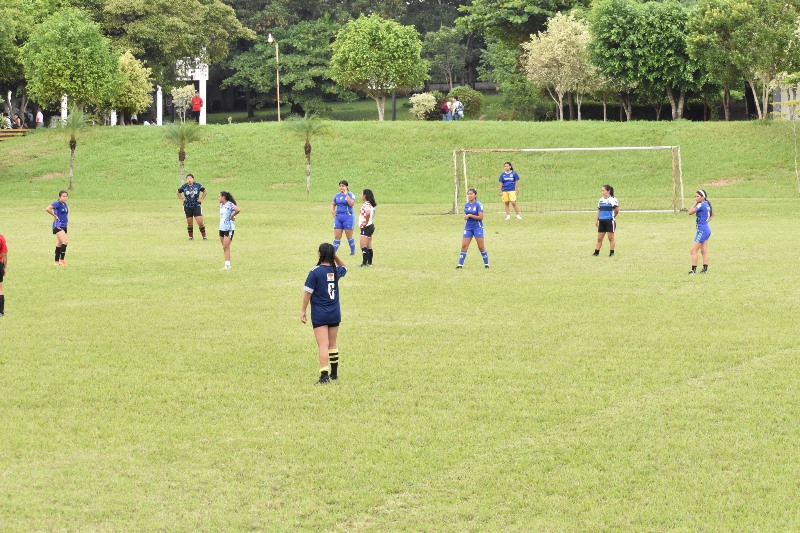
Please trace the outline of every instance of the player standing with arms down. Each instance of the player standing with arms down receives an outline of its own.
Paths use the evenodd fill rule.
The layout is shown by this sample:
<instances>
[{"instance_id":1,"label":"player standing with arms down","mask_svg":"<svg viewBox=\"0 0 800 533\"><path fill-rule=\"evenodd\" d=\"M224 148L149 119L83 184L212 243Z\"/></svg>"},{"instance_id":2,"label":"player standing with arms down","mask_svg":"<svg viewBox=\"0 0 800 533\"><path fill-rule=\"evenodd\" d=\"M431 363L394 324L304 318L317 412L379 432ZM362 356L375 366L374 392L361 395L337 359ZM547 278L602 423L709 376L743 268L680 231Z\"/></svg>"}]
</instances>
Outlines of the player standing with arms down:
<instances>
[{"instance_id":1,"label":"player standing with arms down","mask_svg":"<svg viewBox=\"0 0 800 533\"><path fill-rule=\"evenodd\" d=\"M192 174L186 175L186 182L177 191L177 198L182 201L186 218L189 240L193 240L193 219L196 218L203 240L207 240L205 227L203 222L202 207L201 205L207 194L206 188L199 183L196 183Z\"/></svg>"},{"instance_id":2,"label":"player standing with arms down","mask_svg":"<svg viewBox=\"0 0 800 533\"><path fill-rule=\"evenodd\" d=\"M374 214L377 204L375 200L373 192L369 189L364 189L362 196L364 202L360 210L359 224L360 230L360 244L362 252L362 262L361 267L367 267L372 265L373 254L372 243L372 236L375 230L374 223Z\"/></svg>"},{"instance_id":3,"label":"player standing with arms down","mask_svg":"<svg viewBox=\"0 0 800 533\"><path fill-rule=\"evenodd\" d=\"M55 202L44 209L54 218L52 230L57 239L55 251L54 266L66 266L65 257L68 241L67 237L68 215L68 208L67 203L68 195L67 191L61 190L59 193L59 199Z\"/></svg>"},{"instance_id":4,"label":"player standing with arms down","mask_svg":"<svg viewBox=\"0 0 800 533\"><path fill-rule=\"evenodd\" d=\"M477 201L477 190L471 187L467 192L468 200L464 207L465 219L465 226L462 241L461 253L460 254L457 269L462 269L467 255L467 251L473 238L474 238L481 253L485 268L489 269L489 262L488 253L485 249L484 244L484 230L483 223L484 211L481 203Z\"/></svg>"},{"instance_id":5,"label":"player standing with arms down","mask_svg":"<svg viewBox=\"0 0 800 533\"><path fill-rule=\"evenodd\" d=\"M0 317L4 317L4 293L3 282L6 272L8 248L6 240L2 234L0 234Z\"/></svg>"},{"instance_id":6,"label":"player standing with arms down","mask_svg":"<svg viewBox=\"0 0 800 533\"><path fill-rule=\"evenodd\" d=\"M703 267L700 274L707 274L709 261L708 248L708 240L711 235L711 231L709 223L713 217L713 210L711 205L704 190L698 190L695 195L695 204L693 208L689 210L689 214L695 214L697 231L691 250L691 269L688 274L695 275L698 261L698 250L701 252L703 260Z\"/></svg>"},{"instance_id":7,"label":"player standing with arms down","mask_svg":"<svg viewBox=\"0 0 800 533\"><path fill-rule=\"evenodd\" d=\"M608 235L608 239L610 247L609 258L615 255L615 243L616 217L619 211L618 202L614 196L614 189L609 185L604 185L601 189L602 196L598 203L598 210L595 224L598 230L596 247L593 256L598 256L605 236Z\"/></svg>"},{"instance_id":8,"label":"player standing with arms down","mask_svg":"<svg viewBox=\"0 0 800 533\"><path fill-rule=\"evenodd\" d=\"M317 266L311 269L305 282L300 319L304 325L307 321L307 306L311 303L311 319L315 338L318 346L320 369L319 385L338 379L338 369L339 353L337 345L337 337L341 319L341 312L339 292L338 287L339 279L346 275L347 269L343 262L336 255L332 244L324 243L318 247L318 259Z\"/></svg>"},{"instance_id":9,"label":"player standing with arms down","mask_svg":"<svg viewBox=\"0 0 800 533\"><path fill-rule=\"evenodd\" d=\"M504 163L504 170L499 177L500 189L500 196L505 205L506 220L510 220L510 213L509 204L512 204L516 214L516 219L522 220L517 203L517 196L519 193L519 176L514 170L510 162Z\"/></svg>"},{"instance_id":10,"label":"player standing with arms down","mask_svg":"<svg viewBox=\"0 0 800 533\"><path fill-rule=\"evenodd\" d=\"M355 255L355 241L353 237L354 219L352 208L355 202L355 195L348 190L349 185L346 180L341 180L339 183L340 192L334 196L331 206L331 212L334 219L334 238L333 242L334 252L338 251L343 229L347 238L350 249L350 255Z\"/></svg>"},{"instance_id":11,"label":"player standing with arms down","mask_svg":"<svg viewBox=\"0 0 800 533\"><path fill-rule=\"evenodd\" d=\"M223 250L225 262L222 270L231 270L231 261L230 246L234 235L235 227L235 216L240 213L240 209L236 204L235 200L230 192L222 191L219 195L218 200L220 204L220 220L219 235Z\"/></svg>"}]
</instances>

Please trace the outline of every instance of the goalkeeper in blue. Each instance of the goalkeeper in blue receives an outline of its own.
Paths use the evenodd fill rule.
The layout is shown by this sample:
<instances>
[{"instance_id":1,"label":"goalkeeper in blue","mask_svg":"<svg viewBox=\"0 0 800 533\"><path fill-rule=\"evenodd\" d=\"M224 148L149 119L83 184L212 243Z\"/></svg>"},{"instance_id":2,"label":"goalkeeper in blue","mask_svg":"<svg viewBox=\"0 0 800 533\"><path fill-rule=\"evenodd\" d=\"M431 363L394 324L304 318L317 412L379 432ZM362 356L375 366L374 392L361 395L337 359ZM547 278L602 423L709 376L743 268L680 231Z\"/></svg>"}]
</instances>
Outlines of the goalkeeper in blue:
<instances>
[{"instance_id":1,"label":"goalkeeper in blue","mask_svg":"<svg viewBox=\"0 0 800 533\"><path fill-rule=\"evenodd\" d=\"M353 206L356 199L354 194L349 191L349 183L345 180L339 181L339 193L335 195L331 204L331 211L334 221L334 239L333 241L334 251L338 251L340 243L343 230L347 238L350 249L350 255L355 255L355 240L353 237L354 221Z\"/></svg>"},{"instance_id":2,"label":"goalkeeper in blue","mask_svg":"<svg viewBox=\"0 0 800 533\"><path fill-rule=\"evenodd\" d=\"M698 190L695 195L695 204L693 208L689 210L689 214L696 214L696 235L691 250L691 269L688 274L692 275L696 274L698 259L698 250L701 252L703 263L701 274L707 273L709 260L708 249L708 240L711 235L711 231L709 223L713 216L713 210L704 190Z\"/></svg>"},{"instance_id":3,"label":"goalkeeper in blue","mask_svg":"<svg viewBox=\"0 0 800 533\"><path fill-rule=\"evenodd\" d=\"M465 217L465 226L463 234L461 251L456 269L462 269L467 255L467 252L473 238L476 242L479 250L482 256L485 268L489 269L489 257L484 245L484 228L483 224L484 212L482 204L477 201L477 192L475 188L470 188L467 193L468 201L465 205L464 209Z\"/></svg>"},{"instance_id":4,"label":"goalkeeper in blue","mask_svg":"<svg viewBox=\"0 0 800 533\"><path fill-rule=\"evenodd\" d=\"M610 250L609 257L613 257L615 253L615 242L616 220L619 210L619 206L618 202L614 196L614 190L612 186L606 184L601 187L601 197L598 203L598 208L596 220L597 234L597 241L595 250L592 256L598 256L605 236L608 236Z\"/></svg>"}]
</instances>

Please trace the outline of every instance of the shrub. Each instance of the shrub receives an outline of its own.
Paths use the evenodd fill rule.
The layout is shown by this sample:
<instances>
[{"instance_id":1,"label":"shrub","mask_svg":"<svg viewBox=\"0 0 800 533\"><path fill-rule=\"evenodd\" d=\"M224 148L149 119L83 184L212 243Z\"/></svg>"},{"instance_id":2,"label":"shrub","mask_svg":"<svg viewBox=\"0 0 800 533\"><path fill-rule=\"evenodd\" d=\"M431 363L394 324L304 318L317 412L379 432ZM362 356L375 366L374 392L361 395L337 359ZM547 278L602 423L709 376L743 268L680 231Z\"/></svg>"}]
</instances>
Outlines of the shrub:
<instances>
[{"instance_id":1,"label":"shrub","mask_svg":"<svg viewBox=\"0 0 800 533\"><path fill-rule=\"evenodd\" d=\"M456 98L464 104L464 114L466 118L473 118L475 119L480 118L484 100L483 94L475 90L468 86L459 86L454 88L449 92L448 96Z\"/></svg>"},{"instance_id":2,"label":"shrub","mask_svg":"<svg viewBox=\"0 0 800 533\"><path fill-rule=\"evenodd\" d=\"M419 93L410 97L409 102L411 105L409 112L415 116L419 120L427 120L432 111L438 109L438 103L434 95L430 93Z\"/></svg>"}]
</instances>

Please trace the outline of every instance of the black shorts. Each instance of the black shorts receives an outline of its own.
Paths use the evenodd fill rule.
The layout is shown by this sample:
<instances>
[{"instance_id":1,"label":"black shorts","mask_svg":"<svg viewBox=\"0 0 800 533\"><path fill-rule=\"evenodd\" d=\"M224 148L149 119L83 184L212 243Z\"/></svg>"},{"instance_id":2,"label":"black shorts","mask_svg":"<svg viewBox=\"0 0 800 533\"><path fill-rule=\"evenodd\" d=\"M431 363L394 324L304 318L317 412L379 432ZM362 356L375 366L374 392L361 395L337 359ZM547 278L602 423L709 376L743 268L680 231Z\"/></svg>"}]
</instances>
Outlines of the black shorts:
<instances>
[{"instance_id":1,"label":"black shorts","mask_svg":"<svg viewBox=\"0 0 800 533\"><path fill-rule=\"evenodd\" d=\"M313 329L317 329L316 328L325 326L330 327L339 327L340 323L341 322L331 323L316 323L312 321L312 325Z\"/></svg>"},{"instance_id":2,"label":"black shorts","mask_svg":"<svg viewBox=\"0 0 800 533\"><path fill-rule=\"evenodd\" d=\"M234 230L220 230L218 235L222 238L223 237L229 237L232 241L234 234Z\"/></svg>"},{"instance_id":3,"label":"black shorts","mask_svg":"<svg viewBox=\"0 0 800 533\"><path fill-rule=\"evenodd\" d=\"M598 227L598 233L614 233L616 228L616 223L614 219L607 219L603 220L599 220Z\"/></svg>"},{"instance_id":4,"label":"black shorts","mask_svg":"<svg viewBox=\"0 0 800 533\"><path fill-rule=\"evenodd\" d=\"M54 236L55 235L62 231L65 233L67 233L67 226L63 226L65 227L54 227L52 232Z\"/></svg>"},{"instance_id":5,"label":"black shorts","mask_svg":"<svg viewBox=\"0 0 800 533\"><path fill-rule=\"evenodd\" d=\"M360 234L361 236L370 237L372 236L375 230L374 224L370 224L370 225L360 229Z\"/></svg>"},{"instance_id":6,"label":"black shorts","mask_svg":"<svg viewBox=\"0 0 800 533\"><path fill-rule=\"evenodd\" d=\"M184 210L186 218L199 217L203 216L202 211L201 205L197 204L199 205L192 207L184 206Z\"/></svg>"}]
</instances>

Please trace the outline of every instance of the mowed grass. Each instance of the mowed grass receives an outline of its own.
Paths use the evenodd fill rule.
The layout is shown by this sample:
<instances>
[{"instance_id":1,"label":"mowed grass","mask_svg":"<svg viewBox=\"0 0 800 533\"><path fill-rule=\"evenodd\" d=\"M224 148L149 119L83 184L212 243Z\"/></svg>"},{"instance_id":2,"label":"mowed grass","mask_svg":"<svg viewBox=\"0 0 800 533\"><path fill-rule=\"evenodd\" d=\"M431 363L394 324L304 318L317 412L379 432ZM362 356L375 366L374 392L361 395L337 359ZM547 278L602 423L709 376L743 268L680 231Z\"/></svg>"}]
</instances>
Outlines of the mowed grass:
<instances>
[{"instance_id":1,"label":"mowed grass","mask_svg":"<svg viewBox=\"0 0 800 533\"><path fill-rule=\"evenodd\" d=\"M311 328L298 322L303 283L320 242L332 239L328 203L336 188L323 164L320 190L297 200L304 185L273 186L269 180L278 163L295 164L287 154L253 156L265 169L249 178L234 156L246 139L217 154L230 164L227 179L217 172L208 140L198 169L213 193L205 204L210 240L187 242L182 210L174 195L175 176L158 177L162 147L143 154L136 135L130 143L142 172L132 172L116 130L98 163L99 132L89 137L71 201L68 268L52 267L53 242L44 208L63 184L63 169L49 163L61 147L36 134L37 157L13 158L0 187L0 230L10 241L6 313L0 324L0 522L4 530L297 530L354 531L797 530L800 526L800 401L800 366L796 332L799 234L796 193L779 148L767 145L763 168L730 149L749 135L780 138L773 128L734 129L727 139L713 125L708 154L731 153L734 161L713 162L692 147L695 173L686 190L727 177L737 182L715 186L711 274L687 277L694 219L684 213L620 213L617 257L590 257L595 241L594 214L527 214L507 224L498 208L487 213L487 246L493 268L486 271L474 246L462 272L455 269L464 217L441 214L449 207L448 188L429 184L424 170L435 147L407 148L407 184L410 202L387 176L372 176L378 198L374 268L356 269L359 257L343 256L351 269L342 281L341 380L329 387L314 386L318 366ZM223 273L213 197L221 186L233 191L242 208L232 249L234 270ZM375 163L343 141L335 160L349 160L355 173ZM380 129L361 143L361 152L391 142ZM18 143L1 146L7 156L21 149Z\"/></svg>"}]
</instances>

